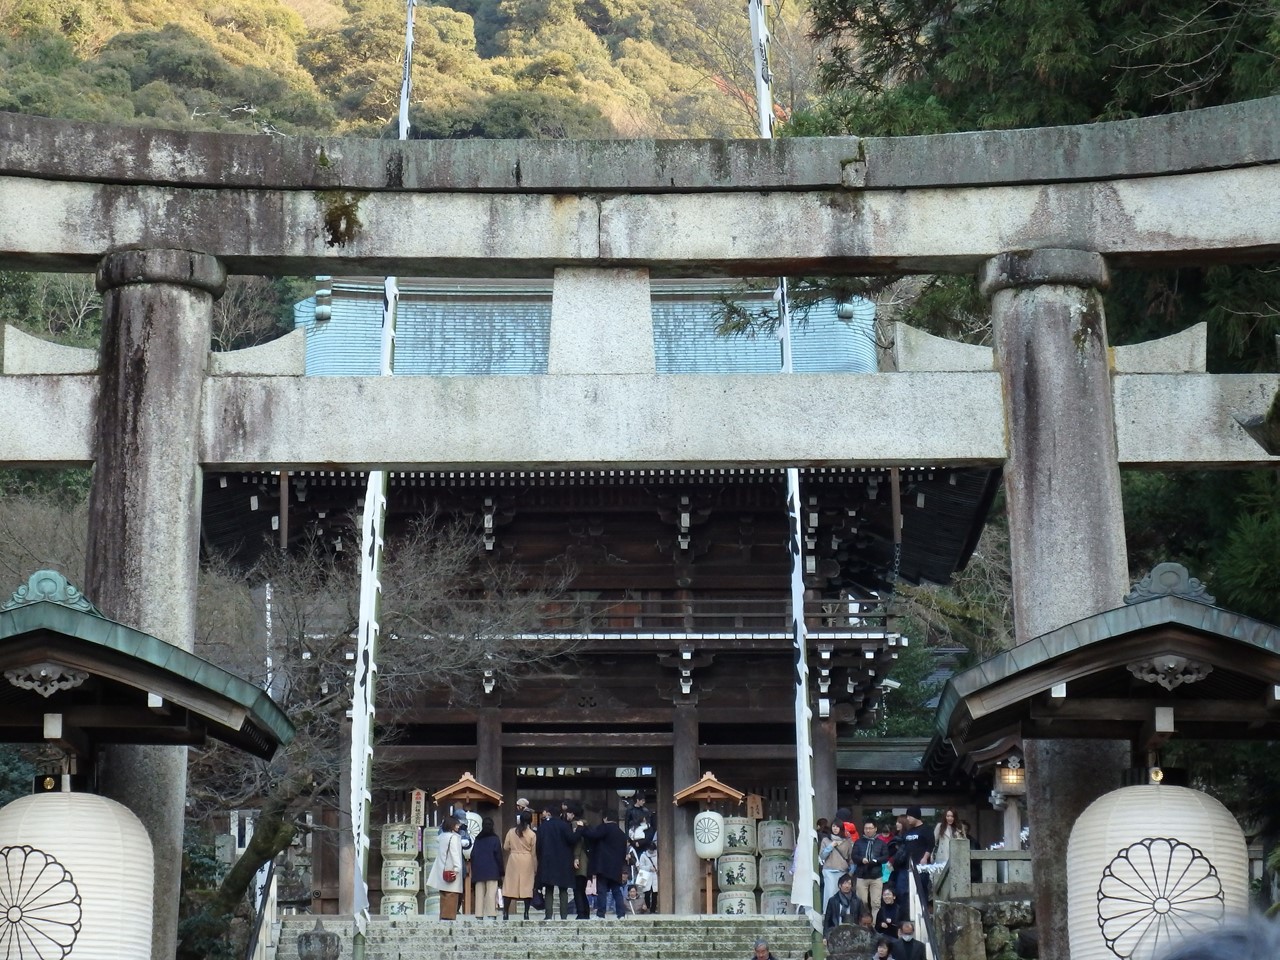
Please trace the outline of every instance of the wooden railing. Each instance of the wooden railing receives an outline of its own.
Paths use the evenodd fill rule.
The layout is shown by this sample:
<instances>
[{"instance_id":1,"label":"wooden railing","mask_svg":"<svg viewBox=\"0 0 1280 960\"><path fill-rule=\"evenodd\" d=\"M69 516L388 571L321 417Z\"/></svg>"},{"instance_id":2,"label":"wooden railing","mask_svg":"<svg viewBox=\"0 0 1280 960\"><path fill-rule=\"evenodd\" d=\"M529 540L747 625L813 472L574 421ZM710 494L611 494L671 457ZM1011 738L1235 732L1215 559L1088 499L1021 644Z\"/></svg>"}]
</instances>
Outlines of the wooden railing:
<instances>
[{"instance_id":1,"label":"wooden railing","mask_svg":"<svg viewBox=\"0 0 1280 960\"><path fill-rule=\"evenodd\" d=\"M784 598L737 597L733 598L703 598L688 599L573 599L550 605L544 612L542 629L604 634L667 633L791 633L790 603ZM885 631L885 615L880 611L862 610L853 602L812 600L805 603L804 616L810 631L849 635Z\"/></svg>"}]
</instances>

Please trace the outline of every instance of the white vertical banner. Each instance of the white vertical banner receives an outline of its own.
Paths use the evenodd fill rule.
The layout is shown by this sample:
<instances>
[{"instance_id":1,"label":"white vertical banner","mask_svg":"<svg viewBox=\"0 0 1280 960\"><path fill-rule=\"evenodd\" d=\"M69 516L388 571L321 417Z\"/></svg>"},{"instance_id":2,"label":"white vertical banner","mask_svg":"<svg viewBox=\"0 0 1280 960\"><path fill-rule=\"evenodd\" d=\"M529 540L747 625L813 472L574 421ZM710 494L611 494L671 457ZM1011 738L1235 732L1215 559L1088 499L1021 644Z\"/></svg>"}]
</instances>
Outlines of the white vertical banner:
<instances>
[{"instance_id":1,"label":"white vertical banner","mask_svg":"<svg viewBox=\"0 0 1280 960\"><path fill-rule=\"evenodd\" d=\"M363 958L370 911L368 873L376 674L382 591L381 579L388 483L387 471L373 470L369 472L361 529L361 579L351 721L351 784L350 803L355 863L353 909L356 929L355 956ZM384 282L384 306L380 348L380 376L392 376L394 371L395 337L399 298L397 278L388 276ZM398 140L408 139L415 0L406 0L405 48L398 118Z\"/></svg>"},{"instance_id":2,"label":"white vertical banner","mask_svg":"<svg viewBox=\"0 0 1280 960\"><path fill-rule=\"evenodd\" d=\"M812 714L809 702L809 673L807 661L807 632L804 614L805 585L799 473L798 468L787 468L786 473L786 493L791 561L791 622L793 641L797 781L797 843L790 903L806 912L815 930L821 934L823 910L820 901L820 879L815 862L816 845L811 724ZM754 57L759 133L763 139L772 139L774 115L769 62L769 34L764 0L749 0L748 8ZM780 370L785 375L793 372L791 333L787 285L785 278L779 278L775 294L778 309L781 356Z\"/></svg>"},{"instance_id":3,"label":"white vertical banner","mask_svg":"<svg viewBox=\"0 0 1280 960\"><path fill-rule=\"evenodd\" d=\"M370 844L369 809L371 798L377 643L380 631L381 582L380 577L386 498L386 475L384 471L370 471L361 529L361 578L351 720L351 817L355 863L353 909L357 932L362 937L367 929L370 908L367 877Z\"/></svg>"}]
</instances>

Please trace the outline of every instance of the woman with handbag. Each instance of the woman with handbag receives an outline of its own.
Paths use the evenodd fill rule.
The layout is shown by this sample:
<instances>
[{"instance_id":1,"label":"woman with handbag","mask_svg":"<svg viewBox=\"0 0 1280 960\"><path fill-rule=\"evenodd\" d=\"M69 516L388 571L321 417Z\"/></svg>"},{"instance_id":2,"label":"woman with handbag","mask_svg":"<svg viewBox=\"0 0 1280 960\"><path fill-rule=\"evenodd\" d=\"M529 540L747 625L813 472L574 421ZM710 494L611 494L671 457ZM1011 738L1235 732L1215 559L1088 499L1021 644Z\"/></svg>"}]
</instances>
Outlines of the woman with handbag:
<instances>
[{"instance_id":1,"label":"woman with handbag","mask_svg":"<svg viewBox=\"0 0 1280 960\"><path fill-rule=\"evenodd\" d=\"M838 893L839 878L849 871L852 853L852 843L845 835L843 823L837 818L828 825L828 833L820 838L819 855L823 878L823 903L824 909L830 898Z\"/></svg>"},{"instance_id":2,"label":"woman with handbag","mask_svg":"<svg viewBox=\"0 0 1280 960\"><path fill-rule=\"evenodd\" d=\"M440 920L452 920L456 919L460 896L463 890L461 841L459 835L460 821L451 815L442 818L437 855L425 884L440 891Z\"/></svg>"}]
</instances>

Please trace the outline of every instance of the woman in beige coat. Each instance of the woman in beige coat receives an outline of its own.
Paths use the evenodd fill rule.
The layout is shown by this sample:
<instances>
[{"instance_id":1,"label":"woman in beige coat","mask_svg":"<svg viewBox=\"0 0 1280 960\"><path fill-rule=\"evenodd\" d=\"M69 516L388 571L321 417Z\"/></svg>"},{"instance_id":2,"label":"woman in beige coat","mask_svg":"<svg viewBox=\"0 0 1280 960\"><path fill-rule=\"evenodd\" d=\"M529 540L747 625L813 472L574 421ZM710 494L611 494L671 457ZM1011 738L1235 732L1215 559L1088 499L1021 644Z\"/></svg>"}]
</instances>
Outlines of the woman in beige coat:
<instances>
[{"instance_id":1,"label":"woman in beige coat","mask_svg":"<svg viewBox=\"0 0 1280 960\"><path fill-rule=\"evenodd\" d=\"M452 815L443 818L441 825L442 831L439 837L437 857L426 881L427 885L440 891L440 920L455 920L460 896L463 890L463 872L461 842L459 835L460 821Z\"/></svg>"},{"instance_id":2,"label":"woman in beige coat","mask_svg":"<svg viewBox=\"0 0 1280 960\"><path fill-rule=\"evenodd\" d=\"M523 812L517 815L516 826L508 831L503 842L503 849L507 856L502 892L504 901L503 908L504 920L508 918L511 900L524 900L524 918L528 920L530 903L533 893L537 862L535 850L536 834L530 825L531 815Z\"/></svg>"}]
</instances>

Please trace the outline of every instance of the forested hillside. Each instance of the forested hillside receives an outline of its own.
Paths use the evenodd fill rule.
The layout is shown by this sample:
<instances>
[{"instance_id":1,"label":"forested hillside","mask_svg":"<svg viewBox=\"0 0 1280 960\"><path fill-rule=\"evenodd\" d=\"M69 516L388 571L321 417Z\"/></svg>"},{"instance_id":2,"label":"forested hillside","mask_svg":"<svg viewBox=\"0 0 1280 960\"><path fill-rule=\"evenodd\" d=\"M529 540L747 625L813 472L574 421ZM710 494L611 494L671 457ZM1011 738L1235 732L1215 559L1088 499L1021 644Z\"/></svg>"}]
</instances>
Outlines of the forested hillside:
<instances>
[{"instance_id":1,"label":"forested hillside","mask_svg":"<svg viewBox=\"0 0 1280 960\"><path fill-rule=\"evenodd\" d=\"M404 50L405 2L395 0L0 0L0 110L78 119L248 132L388 135L397 109ZM415 9L412 122L414 137L681 137L751 135L753 102L750 36L744 5L736 0L451 0ZM775 2L775 72L783 111L805 105L817 71L799 0Z\"/></svg>"}]
</instances>

